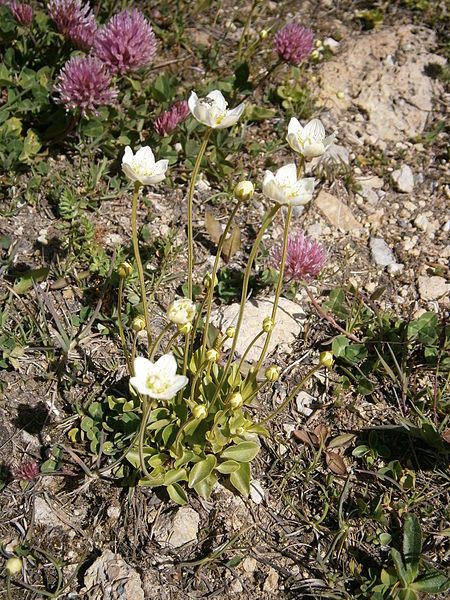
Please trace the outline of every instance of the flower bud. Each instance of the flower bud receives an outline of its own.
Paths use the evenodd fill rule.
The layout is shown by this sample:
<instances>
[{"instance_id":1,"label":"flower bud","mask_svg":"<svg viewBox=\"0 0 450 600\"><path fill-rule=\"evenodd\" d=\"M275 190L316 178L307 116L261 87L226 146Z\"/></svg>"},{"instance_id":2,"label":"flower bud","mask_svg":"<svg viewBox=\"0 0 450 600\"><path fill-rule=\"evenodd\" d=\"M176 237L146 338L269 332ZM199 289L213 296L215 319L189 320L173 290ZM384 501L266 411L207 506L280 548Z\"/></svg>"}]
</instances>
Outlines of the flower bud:
<instances>
[{"instance_id":1,"label":"flower bud","mask_svg":"<svg viewBox=\"0 0 450 600\"><path fill-rule=\"evenodd\" d=\"M338 99L342 99L346 96L345 95L343 91L338 91L336 94L336 95Z\"/></svg>"},{"instance_id":2,"label":"flower bud","mask_svg":"<svg viewBox=\"0 0 450 600\"><path fill-rule=\"evenodd\" d=\"M266 29L262 29L259 34L260 39L264 40L265 39L266 39L268 35L268 31Z\"/></svg>"},{"instance_id":3,"label":"flower bud","mask_svg":"<svg viewBox=\"0 0 450 600\"><path fill-rule=\"evenodd\" d=\"M205 405L196 405L192 410L192 414L194 418L198 420L202 420L205 419L208 413L207 409Z\"/></svg>"},{"instance_id":4,"label":"flower bud","mask_svg":"<svg viewBox=\"0 0 450 600\"><path fill-rule=\"evenodd\" d=\"M170 305L167 311L167 316L170 321L178 325L184 325L193 321L196 313L196 307L194 303L190 299L186 298L181 298L183 299L176 300Z\"/></svg>"},{"instance_id":5,"label":"flower bud","mask_svg":"<svg viewBox=\"0 0 450 600\"><path fill-rule=\"evenodd\" d=\"M318 60L320 57L320 52L317 50L313 50L310 55L313 60Z\"/></svg>"},{"instance_id":6,"label":"flower bud","mask_svg":"<svg viewBox=\"0 0 450 600\"><path fill-rule=\"evenodd\" d=\"M204 287L208 288L211 286L212 280L211 274L208 273L204 275L203 282ZM218 285L218 281L217 276L216 277L215 275L213 288L214 288Z\"/></svg>"},{"instance_id":7,"label":"flower bud","mask_svg":"<svg viewBox=\"0 0 450 600\"><path fill-rule=\"evenodd\" d=\"M273 365L269 367L268 367L265 372L265 376L267 381L274 382L278 380L280 376L280 370L277 366Z\"/></svg>"},{"instance_id":8,"label":"flower bud","mask_svg":"<svg viewBox=\"0 0 450 600\"><path fill-rule=\"evenodd\" d=\"M323 47L323 43L320 39L316 39L314 43L315 47L319 49L319 48Z\"/></svg>"},{"instance_id":9,"label":"flower bud","mask_svg":"<svg viewBox=\"0 0 450 600\"><path fill-rule=\"evenodd\" d=\"M320 364L325 367L330 368L334 365L334 360L333 353L329 351L325 351L320 353L319 360Z\"/></svg>"},{"instance_id":10,"label":"flower bud","mask_svg":"<svg viewBox=\"0 0 450 600\"><path fill-rule=\"evenodd\" d=\"M253 197L254 193L254 186L252 182L247 180L243 180L236 185L234 189L234 196L238 199L247 202Z\"/></svg>"},{"instance_id":11,"label":"flower bud","mask_svg":"<svg viewBox=\"0 0 450 600\"><path fill-rule=\"evenodd\" d=\"M133 272L133 269L131 265L127 262L123 262L121 263L120 263L117 269L117 272L120 278L125 278L131 276Z\"/></svg>"},{"instance_id":12,"label":"flower bud","mask_svg":"<svg viewBox=\"0 0 450 600\"><path fill-rule=\"evenodd\" d=\"M263 323L262 328L264 332L268 333L272 331L274 329L275 323L271 317L266 317L263 321Z\"/></svg>"},{"instance_id":13,"label":"flower bud","mask_svg":"<svg viewBox=\"0 0 450 600\"><path fill-rule=\"evenodd\" d=\"M236 435L242 435L246 432L245 431L244 427L238 427L236 430Z\"/></svg>"},{"instance_id":14,"label":"flower bud","mask_svg":"<svg viewBox=\"0 0 450 600\"><path fill-rule=\"evenodd\" d=\"M142 331L146 329L146 324L144 316L140 315L137 315L133 320L131 326L133 330L133 331L138 332Z\"/></svg>"},{"instance_id":15,"label":"flower bud","mask_svg":"<svg viewBox=\"0 0 450 600\"><path fill-rule=\"evenodd\" d=\"M178 331L183 334L186 335L190 333L191 332L193 328L192 323L189 322L182 325L178 325Z\"/></svg>"},{"instance_id":16,"label":"flower bud","mask_svg":"<svg viewBox=\"0 0 450 600\"><path fill-rule=\"evenodd\" d=\"M234 392L231 396L228 402L229 406L233 409L236 409L242 406L243 402L244 401L242 395L238 392Z\"/></svg>"},{"instance_id":17,"label":"flower bud","mask_svg":"<svg viewBox=\"0 0 450 600\"><path fill-rule=\"evenodd\" d=\"M17 557L12 557L7 560L5 564L5 568L8 574L12 576L17 575L21 572L23 563L21 558Z\"/></svg>"},{"instance_id":18,"label":"flower bud","mask_svg":"<svg viewBox=\"0 0 450 600\"><path fill-rule=\"evenodd\" d=\"M236 330L236 328L232 326L231 326L227 328L225 333L227 338L234 338Z\"/></svg>"},{"instance_id":19,"label":"flower bud","mask_svg":"<svg viewBox=\"0 0 450 600\"><path fill-rule=\"evenodd\" d=\"M211 349L206 352L206 357L207 361L212 362L217 362L219 355L218 351L214 349Z\"/></svg>"}]
</instances>

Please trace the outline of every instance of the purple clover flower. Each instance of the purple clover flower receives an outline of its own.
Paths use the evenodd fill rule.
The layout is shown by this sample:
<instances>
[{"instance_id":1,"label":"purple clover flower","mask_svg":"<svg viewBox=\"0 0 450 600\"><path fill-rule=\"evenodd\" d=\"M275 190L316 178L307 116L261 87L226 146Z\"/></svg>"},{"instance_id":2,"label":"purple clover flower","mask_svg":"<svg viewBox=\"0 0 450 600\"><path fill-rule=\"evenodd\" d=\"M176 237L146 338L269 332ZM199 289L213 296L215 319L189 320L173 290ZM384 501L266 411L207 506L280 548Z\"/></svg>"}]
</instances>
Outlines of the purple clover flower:
<instances>
[{"instance_id":1,"label":"purple clover flower","mask_svg":"<svg viewBox=\"0 0 450 600\"><path fill-rule=\"evenodd\" d=\"M169 110L161 113L154 121L154 128L158 135L163 136L172 133L177 127L177 126L187 118L190 112L188 102L184 100L174 103Z\"/></svg>"},{"instance_id":2,"label":"purple clover flower","mask_svg":"<svg viewBox=\"0 0 450 600\"><path fill-rule=\"evenodd\" d=\"M55 23L58 30L62 35L70 39L78 49L88 49L93 46L95 37L97 32L97 25L95 17L88 3L83 5L81 0L50 0L48 4L48 11L50 16Z\"/></svg>"},{"instance_id":3,"label":"purple clover flower","mask_svg":"<svg viewBox=\"0 0 450 600\"><path fill-rule=\"evenodd\" d=\"M30 481L36 478L39 474L39 467L38 463L32 460L28 460L23 462L17 466L13 470L13 476L17 479L21 481Z\"/></svg>"},{"instance_id":4,"label":"purple clover flower","mask_svg":"<svg viewBox=\"0 0 450 600\"><path fill-rule=\"evenodd\" d=\"M286 258L284 272L284 276L289 279L298 280L306 279L307 280L314 279L320 272L327 260L327 253L323 246L318 242L305 236L304 232L300 230L290 235L288 238ZM275 248L272 254L272 259L275 267L279 269L281 265L282 255L282 245Z\"/></svg>"},{"instance_id":5,"label":"purple clover flower","mask_svg":"<svg viewBox=\"0 0 450 600\"><path fill-rule=\"evenodd\" d=\"M294 23L286 25L279 30L275 36L274 42L274 46L280 58L284 61L298 66L303 60L309 56L312 50L314 37L313 32L309 29Z\"/></svg>"},{"instance_id":6,"label":"purple clover flower","mask_svg":"<svg viewBox=\"0 0 450 600\"><path fill-rule=\"evenodd\" d=\"M148 65L152 60L156 52L156 39L151 26L138 9L124 11L112 17L109 22L99 29L95 42L94 53L113 72L123 74L137 70Z\"/></svg>"},{"instance_id":7,"label":"purple clover flower","mask_svg":"<svg viewBox=\"0 0 450 600\"><path fill-rule=\"evenodd\" d=\"M91 56L82 56L78 55L73 57L67 61L58 75L55 86L55 90L59 95L59 102L65 105L67 109L81 109L82 114L96 113L98 106L113 104L116 99L118 91L114 88L110 88L111 80L111 76L99 59Z\"/></svg>"},{"instance_id":8,"label":"purple clover flower","mask_svg":"<svg viewBox=\"0 0 450 600\"><path fill-rule=\"evenodd\" d=\"M10 5L10 9L12 13L15 18L21 25L26 26L30 26L33 20L33 8L29 5L24 3L20 3L13 0Z\"/></svg>"}]
</instances>

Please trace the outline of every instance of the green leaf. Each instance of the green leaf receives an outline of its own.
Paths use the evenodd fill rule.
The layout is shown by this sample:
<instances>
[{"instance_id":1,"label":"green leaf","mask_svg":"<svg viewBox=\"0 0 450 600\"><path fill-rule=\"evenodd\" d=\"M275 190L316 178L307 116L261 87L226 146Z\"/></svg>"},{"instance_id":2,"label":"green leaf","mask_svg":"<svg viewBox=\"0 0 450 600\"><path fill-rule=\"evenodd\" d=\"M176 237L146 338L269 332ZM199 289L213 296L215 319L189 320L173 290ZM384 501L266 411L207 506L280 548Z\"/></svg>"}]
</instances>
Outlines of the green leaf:
<instances>
[{"instance_id":1,"label":"green leaf","mask_svg":"<svg viewBox=\"0 0 450 600\"><path fill-rule=\"evenodd\" d=\"M226 459L231 459L243 463L247 463L254 459L258 453L260 449L260 445L258 443L250 441L246 441L236 444L238 445L231 446L225 449L221 454L221 458Z\"/></svg>"},{"instance_id":2,"label":"green leaf","mask_svg":"<svg viewBox=\"0 0 450 600\"><path fill-rule=\"evenodd\" d=\"M228 460L221 463L216 467L216 470L223 474L229 474L233 472L238 470L240 467L240 463L233 460Z\"/></svg>"},{"instance_id":3,"label":"green leaf","mask_svg":"<svg viewBox=\"0 0 450 600\"><path fill-rule=\"evenodd\" d=\"M337 358L345 356L345 351L350 342L347 337L343 335L339 335L334 338L332 344L332 351L333 355Z\"/></svg>"},{"instance_id":4,"label":"green leaf","mask_svg":"<svg viewBox=\"0 0 450 600\"><path fill-rule=\"evenodd\" d=\"M81 421L81 422L80 426L83 431L87 432L91 430L94 426L94 422L92 418L88 416L84 416Z\"/></svg>"},{"instance_id":5,"label":"green leaf","mask_svg":"<svg viewBox=\"0 0 450 600\"><path fill-rule=\"evenodd\" d=\"M164 479L164 485L168 486L175 483L179 481L187 481L188 479L187 472L185 468L180 468L176 469L172 469L166 472Z\"/></svg>"},{"instance_id":6,"label":"green leaf","mask_svg":"<svg viewBox=\"0 0 450 600\"><path fill-rule=\"evenodd\" d=\"M194 488L198 495L204 499L208 499L211 493L212 489L217 482L218 478L213 472L208 477L202 480L195 485Z\"/></svg>"},{"instance_id":7,"label":"green leaf","mask_svg":"<svg viewBox=\"0 0 450 600\"><path fill-rule=\"evenodd\" d=\"M207 478L212 472L216 465L217 461L214 455L210 454L203 460L194 465L190 472L188 486L193 488L200 482Z\"/></svg>"},{"instance_id":8,"label":"green leaf","mask_svg":"<svg viewBox=\"0 0 450 600\"><path fill-rule=\"evenodd\" d=\"M23 162L27 162L37 154L41 148L41 144L37 135L33 130L29 129L25 138L22 151L19 156L19 160Z\"/></svg>"},{"instance_id":9,"label":"green leaf","mask_svg":"<svg viewBox=\"0 0 450 600\"><path fill-rule=\"evenodd\" d=\"M368 379L364 377L362 377L362 378L358 380L357 391L359 393L366 396L366 395L370 395L374 392L375 388L375 385Z\"/></svg>"},{"instance_id":10,"label":"green leaf","mask_svg":"<svg viewBox=\"0 0 450 600\"><path fill-rule=\"evenodd\" d=\"M430 593L441 593L449 589L450 589L450 579L443 574L435 571L431 571L424 576L410 585L411 588L419 592Z\"/></svg>"},{"instance_id":11,"label":"green leaf","mask_svg":"<svg viewBox=\"0 0 450 600\"><path fill-rule=\"evenodd\" d=\"M33 283L42 281L46 278L49 272L49 268L41 268L37 269L31 270L21 276L16 282L13 287L14 291L18 294L23 294L33 287Z\"/></svg>"},{"instance_id":12,"label":"green leaf","mask_svg":"<svg viewBox=\"0 0 450 600\"><path fill-rule=\"evenodd\" d=\"M345 359L354 364L362 362L367 356L368 352L366 348L363 344L349 344L345 349L344 355Z\"/></svg>"},{"instance_id":13,"label":"green leaf","mask_svg":"<svg viewBox=\"0 0 450 600\"><path fill-rule=\"evenodd\" d=\"M179 505L185 505L188 503L188 499L186 493L182 487L178 483L174 483L167 486L167 491L172 501Z\"/></svg>"},{"instance_id":14,"label":"green leaf","mask_svg":"<svg viewBox=\"0 0 450 600\"><path fill-rule=\"evenodd\" d=\"M391 548L390 554L395 566L398 576L402 584L405 588L408 584L410 579L410 574L408 574L405 568L400 552L396 548Z\"/></svg>"},{"instance_id":15,"label":"green leaf","mask_svg":"<svg viewBox=\"0 0 450 600\"><path fill-rule=\"evenodd\" d=\"M102 123L99 119L94 118L87 121L83 121L80 126L80 130L81 134L88 137L95 138L100 137L104 132L104 127Z\"/></svg>"},{"instance_id":16,"label":"green leaf","mask_svg":"<svg viewBox=\"0 0 450 600\"><path fill-rule=\"evenodd\" d=\"M438 336L438 317L436 313L432 312L426 312L409 324L407 330L407 336L409 340L417 338L420 343L426 345L432 345L436 340Z\"/></svg>"},{"instance_id":17,"label":"green leaf","mask_svg":"<svg viewBox=\"0 0 450 600\"><path fill-rule=\"evenodd\" d=\"M233 486L239 493L245 497L248 497L250 490L250 465L247 463L242 463L237 471L230 473L230 482Z\"/></svg>"},{"instance_id":18,"label":"green leaf","mask_svg":"<svg viewBox=\"0 0 450 600\"><path fill-rule=\"evenodd\" d=\"M273 118L276 114L276 109L270 109L260 106L254 104L250 104L246 106L245 113L245 118L249 121L260 121L267 120Z\"/></svg>"},{"instance_id":19,"label":"green leaf","mask_svg":"<svg viewBox=\"0 0 450 600\"><path fill-rule=\"evenodd\" d=\"M414 581L418 575L419 569L419 563L422 546L422 535L419 522L416 516L408 513L405 520L403 538L403 554L407 568L411 573L412 579L409 581Z\"/></svg>"},{"instance_id":20,"label":"green leaf","mask_svg":"<svg viewBox=\"0 0 450 600\"><path fill-rule=\"evenodd\" d=\"M249 77L250 71L249 66L247 62L242 62L244 63L239 64L234 73L235 77L234 84L235 89L242 91L251 91L251 85L249 82Z\"/></svg>"},{"instance_id":21,"label":"green leaf","mask_svg":"<svg viewBox=\"0 0 450 600\"><path fill-rule=\"evenodd\" d=\"M336 316L344 321L349 315L349 311L345 303L345 295L344 290L340 288L335 288L337 289L332 290L326 302L324 302L324 307L330 311Z\"/></svg>"}]
</instances>

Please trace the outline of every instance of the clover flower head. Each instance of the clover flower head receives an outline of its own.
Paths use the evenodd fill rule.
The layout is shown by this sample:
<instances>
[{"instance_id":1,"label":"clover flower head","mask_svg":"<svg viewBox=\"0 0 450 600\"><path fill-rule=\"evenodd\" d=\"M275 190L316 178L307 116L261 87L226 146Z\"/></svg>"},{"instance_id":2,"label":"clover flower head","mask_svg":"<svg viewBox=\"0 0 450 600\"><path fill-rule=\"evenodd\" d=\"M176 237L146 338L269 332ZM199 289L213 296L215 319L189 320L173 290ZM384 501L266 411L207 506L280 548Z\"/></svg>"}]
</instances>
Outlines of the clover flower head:
<instances>
[{"instance_id":1,"label":"clover flower head","mask_svg":"<svg viewBox=\"0 0 450 600\"><path fill-rule=\"evenodd\" d=\"M137 357L134 361L134 369L135 375L130 378L130 383L139 394L147 396L154 399L165 400L171 400L177 393L188 384L188 378L183 375L176 375L177 363L175 357L171 354L167 354L162 356L154 363L143 357Z\"/></svg>"},{"instance_id":2,"label":"clover flower head","mask_svg":"<svg viewBox=\"0 0 450 600\"><path fill-rule=\"evenodd\" d=\"M135 71L147 66L151 63L156 52L156 39L152 28L142 13L137 9L123 11L110 19L104 26L99 29L95 42L94 53L114 72L123 74Z\"/></svg>"},{"instance_id":3,"label":"clover flower head","mask_svg":"<svg viewBox=\"0 0 450 600\"><path fill-rule=\"evenodd\" d=\"M313 32L309 29L295 23L291 23L286 25L279 30L275 36L274 43L274 47L280 58L284 61L298 66L303 60L309 56L312 50L314 37Z\"/></svg>"},{"instance_id":4,"label":"clover flower head","mask_svg":"<svg viewBox=\"0 0 450 600\"><path fill-rule=\"evenodd\" d=\"M184 325L193 321L196 313L196 306L191 300L186 298L182 298L174 301L169 307L167 311L167 316L170 321L175 324L180 325Z\"/></svg>"},{"instance_id":5,"label":"clover flower head","mask_svg":"<svg viewBox=\"0 0 450 600\"><path fill-rule=\"evenodd\" d=\"M325 129L322 123L319 119L313 119L303 127L297 119L295 117L291 118L288 126L287 141L291 148L296 152L303 155L307 160L316 157L321 156L335 139L335 133L326 137Z\"/></svg>"},{"instance_id":6,"label":"clover flower head","mask_svg":"<svg viewBox=\"0 0 450 600\"><path fill-rule=\"evenodd\" d=\"M10 5L10 9L14 17L21 25L26 26L30 26L33 20L33 10L32 6L24 3L20 3L13 0Z\"/></svg>"},{"instance_id":7,"label":"clover flower head","mask_svg":"<svg viewBox=\"0 0 450 600\"><path fill-rule=\"evenodd\" d=\"M48 11L50 16L55 23L58 30L61 34L72 41L77 48L84 49L88 49L92 47L97 33L97 25L95 17L88 3L83 5L82 0L50 0L48 4Z\"/></svg>"},{"instance_id":8,"label":"clover flower head","mask_svg":"<svg viewBox=\"0 0 450 600\"><path fill-rule=\"evenodd\" d=\"M58 102L64 104L67 109L80 109L83 115L97 112L97 107L105 105L110 105L115 102L117 95L117 89L110 88L111 80L111 76L106 70L104 66L97 58L90 56L82 56L78 55L73 57L67 61L58 75L55 86L55 90L59 95Z\"/></svg>"},{"instance_id":9,"label":"clover flower head","mask_svg":"<svg viewBox=\"0 0 450 600\"><path fill-rule=\"evenodd\" d=\"M23 462L19 465L13 469L13 474L16 479L23 481L30 481L36 478L39 474L39 467L38 463L32 460L28 460Z\"/></svg>"},{"instance_id":10,"label":"clover flower head","mask_svg":"<svg viewBox=\"0 0 450 600\"><path fill-rule=\"evenodd\" d=\"M206 98L199 98L195 92L192 92L188 101L189 108L193 116L201 123L211 128L220 129L230 127L238 121L244 110L245 106L243 102L232 110L227 109L227 102L219 90L214 90L207 94Z\"/></svg>"},{"instance_id":11,"label":"clover flower head","mask_svg":"<svg viewBox=\"0 0 450 600\"><path fill-rule=\"evenodd\" d=\"M165 174L168 166L168 160L162 160L155 162L154 154L149 146L145 146L141 148L134 154L130 146L126 146L122 161L122 169L126 176L132 181L139 182L143 185L147 185L159 183L165 178Z\"/></svg>"},{"instance_id":12,"label":"clover flower head","mask_svg":"<svg viewBox=\"0 0 450 600\"><path fill-rule=\"evenodd\" d=\"M319 274L327 260L327 253L323 246L318 242L306 236L302 230L300 230L289 235L287 245L287 250L284 271L285 278L296 280L310 280L315 278ZM273 250L272 257L273 263L276 268L280 268L282 257L282 246L280 245Z\"/></svg>"},{"instance_id":13,"label":"clover flower head","mask_svg":"<svg viewBox=\"0 0 450 600\"><path fill-rule=\"evenodd\" d=\"M265 195L279 204L298 206L304 205L312 199L315 185L315 178L297 178L297 169L295 163L292 163L279 168L275 174L268 170L265 173L262 188Z\"/></svg>"},{"instance_id":14,"label":"clover flower head","mask_svg":"<svg viewBox=\"0 0 450 600\"><path fill-rule=\"evenodd\" d=\"M183 100L174 103L169 110L163 112L154 120L154 128L158 135L163 136L172 133L177 127L181 123L188 117L190 111L187 101Z\"/></svg>"}]
</instances>

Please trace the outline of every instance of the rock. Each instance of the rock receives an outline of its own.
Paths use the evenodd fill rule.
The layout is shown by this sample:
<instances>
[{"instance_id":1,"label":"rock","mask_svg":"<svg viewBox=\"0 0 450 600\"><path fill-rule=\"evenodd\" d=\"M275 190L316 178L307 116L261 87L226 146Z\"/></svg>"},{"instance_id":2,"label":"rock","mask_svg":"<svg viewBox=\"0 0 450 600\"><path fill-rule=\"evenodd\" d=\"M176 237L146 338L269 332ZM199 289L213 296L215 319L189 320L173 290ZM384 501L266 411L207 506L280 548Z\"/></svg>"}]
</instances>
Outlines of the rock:
<instances>
[{"instance_id":1,"label":"rock","mask_svg":"<svg viewBox=\"0 0 450 600\"><path fill-rule=\"evenodd\" d=\"M392 178L395 184L398 191L407 193L411 193L414 188L414 177L413 173L411 169L408 165L404 165L399 169L392 172Z\"/></svg>"},{"instance_id":2,"label":"rock","mask_svg":"<svg viewBox=\"0 0 450 600\"><path fill-rule=\"evenodd\" d=\"M341 124L340 133L360 144L373 143L384 149L386 142L402 142L423 132L433 105L433 95L441 93L442 85L427 75L425 67L431 63L444 64L446 59L428 51L435 45L435 32L427 28L410 25L400 25L392 27L386 27L364 35L347 37L342 43L337 56L322 64L320 72L321 78L320 99L330 111L332 120L337 123L348 120L348 113L361 111L364 117L361 121Z\"/></svg>"},{"instance_id":3,"label":"rock","mask_svg":"<svg viewBox=\"0 0 450 600\"><path fill-rule=\"evenodd\" d=\"M161 519L154 531L155 538L159 543L166 544L173 548L177 548L189 543L197 540L197 536L200 518L196 511L189 507L182 507L177 509L174 515L164 515Z\"/></svg>"},{"instance_id":4,"label":"rock","mask_svg":"<svg viewBox=\"0 0 450 600\"><path fill-rule=\"evenodd\" d=\"M331 37L328 37L323 40L323 45L327 47L334 53L340 45L340 42Z\"/></svg>"},{"instance_id":5,"label":"rock","mask_svg":"<svg viewBox=\"0 0 450 600\"><path fill-rule=\"evenodd\" d=\"M242 497L220 484L216 484L213 489L211 498L215 506L220 507L220 512L225 530L229 532L240 530L243 526L250 525L254 520Z\"/></svg>"},{"instance_id":6,"label":"rock","mask_svg":"<svg viewBox=\"0 0 450 600\"><path fill-rule=\"evenodd\" d=\"M289 346L301 332L303 323L306 319L306 315L298 304L285 298L280 298L275 324L270 341L266 358L274 351L276 347L281 345L285 351ZM236 347L236 353L241 357L250 343L261 330L264 318L270 316L273 308L273 298L246 301L244 316ZM235 326L240 308L240 303L235 303L221 309L213 314L212 322L223 331L229 326ZM247 360L251 362L258 360L264 344L265 336L262 336L254 345L248 353ZM230 347L232 341L228 341L224 347Z\"/></svg>"},{"instance_id":7,"label":"rock","mask_svg":"<svg viewBox=\"0 0 450 600\"><path fill-rule=\"evenodd\" d=\"M40 496L36 496L34 504L34 518L35 524L45 527L50 528L58 527L67 530L73 529L70 517L63 512L60 508L51 506L45 499Z\"/></svg>"},{"instance_id":8,"label":"rock","mask_svg":"<svg viewBox=\"0 0 450 600\"><path fill-rule=\"evenodd\" d=\"M276 572L271 566L269 569L269 573L264 582L263 587L263 591L268 593L275 594L278 592L279 575L277 571Z\"/></svg>"},{"instance_id":9,"label":"rock","mask_svg":"<svg viewBox=\"0 0 450 600\"><path fill-rule=\"evenodd\" d=\"M265 495L265 491L260 481L255 479L250 482L250 497L252 501L256 504L260 504L263 502Z\"/></svg>"},{"instance_id":10,"label":"rock","mask_svg":"<svg viewBox=\"0 0 450 600\"><path fill-rule=\"evenodd\" d=\"M301 391L297 396L296 400L296 404L298 412L303 415L307 417L311 416L314 411L310 408L315 399L311 395L304 391Z\"/></svg>"},{"instance_id":11,"label":"rock","mask_svg":"<svg viewBox=\"0 0 450 600\"><path fill-rule=\"evenodd\" d=\"M450 293L450 283L448 283L444 277L436 276L418 276L418 285L419 293L422 299L423 300L428 301L437 300L442 298L447 300Z\"/></svg>"},{"instance_id":12,"label":"rock","mask_svg":"<svg viewBox=\"0 0 450 600\"><path fill-rule=\"evenodd\" d=\"M256 570L258 565L257 560L252 557L249 556L245 557L241 564L243 571L248 574L253 574Z\"/></svg>"},{"instance_id":13,"label":"rock","mask_svg":"<svg viewBox=\"0 0 450 600\"><path fill-rule=\"evenodd\" d=\"M370 238L370 248L372 253L372 257L375 263L380 266L387 266L391 264L395 263L394 255L392 250L382 238Z\"/></svg>"},{"instance_id":14,"label":"rock","mask_svg":"<svg viewBox=\"0 0 450 600\"><path fill-rule=\"evenodd\" d=\"M243 587L240 581L237 578L233 580L230 585L230 591L234 594L241 594L243 591Z\"/></svg>"},{"instance_id":15,"label":"rock","mask_svg":"<svg viewBox=\"0 0 450 600\"><path fill-rule=\"evenodd\" d=\"M145 600L144 592L142 588L141 580L139 574L123 560L121 556L107 549L103 551L102 555L90 566L85 575L84 580L84 588L80 591L90 600Z\"/></svg>"},{"instance_id":16,"label":"rock","mask_svg":"<svg viewBox=\"0 0 450 600\"><path fill-rule=\"evenodd\" d=\"M359 186L358 194L367 200L370 204L376 204L379 199L379 195L375 190L383 187L384 183L383 179L374 175L369 177L361 177L355 178Z\"/></svg>"},{"instance_id":17,"label":"rock","mask_svg":"<svg viewBox=\"0 0 450 600\"><path fill-rule=\"evenodd\" d=\"M344 232L347 232L362 228L361 224L357 221L350 209L340 200L334 196L322 190L316 198L316 202L317 206L332 225Z\"/></svg>"}]
</instances>

